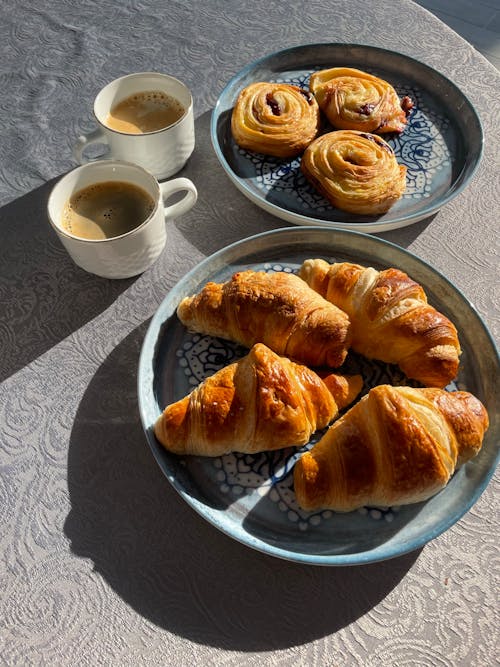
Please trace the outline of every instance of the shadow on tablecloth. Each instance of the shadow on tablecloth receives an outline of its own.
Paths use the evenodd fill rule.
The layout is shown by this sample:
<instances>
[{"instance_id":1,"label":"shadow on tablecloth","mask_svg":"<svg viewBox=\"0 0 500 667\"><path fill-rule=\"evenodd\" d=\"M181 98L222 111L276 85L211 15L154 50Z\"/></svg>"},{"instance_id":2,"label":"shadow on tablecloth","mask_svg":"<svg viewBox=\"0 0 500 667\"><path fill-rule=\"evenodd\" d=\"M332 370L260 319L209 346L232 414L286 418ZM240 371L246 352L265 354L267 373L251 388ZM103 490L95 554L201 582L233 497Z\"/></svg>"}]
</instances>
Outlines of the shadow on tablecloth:
<instances>
[{"instance_id":1,"label":"shadow on tablecloth","mask_svg":"<svg viewBox=\"0 0 500 667\"><path fill-rule=\"evenodd\" d=\"M111 281L87 273L73 263L51 227L47 217L46 206L50 192L59 178L55 178L36 189L0 208L0 328L2 344L2 353L0 361L0 382L19 370L41 355L102 312L126 289L131 285L134 279Z\"/></svg>"},{"instance_id":2,"label":"shadow on tablecloth","mask_svg":"<svg viewBox=\"0 0 500 667\"><path fill-rule=\"evenodd\" d=\"M367 613L393 590L418 558L418 551L387 562L347 568L335 568L306 566L276 559L252 550L227 537L197 515L178 495L163 476L151 453L142 430L137 404L136 375L140 349L148 325L146 321L126 337L105 360L91 381L78 408L70 441L68 463L68 486L72 508L65 522L65 532L76 556L91 559L97 572L118 595L139 614L167 631L196 642L233 650L248 651L273 650L306 643L335 632Z\"/></svg>"},{"instance_id":3,"label":"shadow on tablecloth","mask_svg":"<svg viewBox=\"0 0 500 667\"><path fill-rule=\"evenodd\" d=\"M123 280L107 280L85 272L73 263L48 222L46 208L48 198L59 176L0 208L0 331L2 338L2 357L0 361L0 382L25 366L104 311L134 282L134 278ZM210 136L210 110L195 120L196 148L186 167L177 175L191 178L198 188L199 196L196 206L187 214L172 222L189 243L207 256L228 244L259 233L282 227L295 227L261 210L235 188L219 163L212 146ZM424 222L381 236L406 247L428 222Z\"/></svg>"}]
</instances>

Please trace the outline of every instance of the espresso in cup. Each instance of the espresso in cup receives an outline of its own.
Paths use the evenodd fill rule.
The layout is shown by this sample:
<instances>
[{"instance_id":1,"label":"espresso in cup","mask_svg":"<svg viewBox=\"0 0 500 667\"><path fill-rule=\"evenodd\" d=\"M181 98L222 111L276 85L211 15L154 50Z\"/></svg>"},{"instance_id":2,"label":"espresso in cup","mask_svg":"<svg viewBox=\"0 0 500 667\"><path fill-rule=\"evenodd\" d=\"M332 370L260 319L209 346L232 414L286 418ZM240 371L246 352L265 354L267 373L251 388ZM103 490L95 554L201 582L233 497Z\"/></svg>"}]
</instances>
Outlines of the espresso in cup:
<instances>
[{"instance_id":1,"label":"espresso in cup","mask_svg":"<svg viewBox=\"0 0 500 667\"><path fill-rule=\"evenodd\" d=\"M61 226L63 230L79 238L89 240L99 240L112 238L126 234L139 226L148 219L155 207L155 201L144 189L132 183L123 181L106 181L92 184L74 193L67 201L62 212Z\"/></svg>"},{"instance_id":2,"label":"espresso in cup","mask_svg":"<svg viewBox=\"0 0 500 667\"><path fill-rule=\"evenodd\" d=\"M133 163L116 160L100 160L76 168L61 178L50 194L47 207L49 221L61 242L75 263L84 270L102 277L115 279L132 277L140 274L154 263L165 247L167 238L167 221L188 212L197 201L197 189L188 178L177 178L160 183L150 172ZM168 205L170 197L175 197L176 201Z\"/></svg>"},{"instance_id":3,"label":"espresso in cup","mask_svg":"<svg viewBox=\"0 0 500 667\"><path fill-rule=\"evenodd\" d=\"M174 97L159 90L137 92L127 97L112 108L106 120L107 127L117 131L129 134L141 134L158 131L173 125L183 116L186 111L181 102Z\"/></svg>"},{"instance_id":4,"label":"espresso in cup","mask_svg":"<svg viewBox=\"0 0 500 667\"><path fill-rule=\"evenodd\" d=\"M96 129L78 138L74 147L73 154L77 162L85 163L106 158L132 162L144 168L161 181L182 170L193 151L195 142L193 100L189 88L176 78L162 73L142 72L118 78L106 85L97 95L94 101L94 114L98 125ZM91 158L85 149L93 144L107 145L107 152Z\"/></svg>"}]
</instances>

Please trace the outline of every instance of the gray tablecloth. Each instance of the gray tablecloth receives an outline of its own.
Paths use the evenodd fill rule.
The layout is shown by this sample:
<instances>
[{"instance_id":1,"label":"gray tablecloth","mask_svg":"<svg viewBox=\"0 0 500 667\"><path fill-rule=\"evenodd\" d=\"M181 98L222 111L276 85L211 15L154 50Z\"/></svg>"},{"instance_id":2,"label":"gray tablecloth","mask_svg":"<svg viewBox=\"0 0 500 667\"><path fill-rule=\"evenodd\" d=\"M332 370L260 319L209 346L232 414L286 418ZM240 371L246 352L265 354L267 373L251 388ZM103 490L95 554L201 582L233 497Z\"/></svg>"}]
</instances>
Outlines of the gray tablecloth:
<instances>
[{"instance_id":1,"label":"gray tablecloth","mask_svg":"<svg viewBox=\"0 0 500 667\"><path fill-rule=\"evenodd\" d=\"M480 54L432 15L408 0L351 0L280 3L209 0L201 2L138 0L106 3L56 1L0 4L1 150L0 181L0 422L0 663L10 665L427 665L431 666L492 665L498 657L498 511L494 500L499 478L494 477L477 503L456 525L420 550L386 562L348 568L314 567L287 562L252 550L219 532L188 507L164 478L146 443L138 414L136 380L139 353L148 322L171 287L193 266L228 243L287 224L255 207L233 187L217 160L209 138L210 113L225 83L246 64L279 49L316 42L356 42L405 53L435 68L457 84L478 110L485 132L484 158L469 187L429 220L382 235L431 263L457 285L476 307L497 340L500 327L498 301L498 72ZM195 99L196 150L182 174L196 182L200 200L191 212L168 225L168 247L154 267L135 280L109 281L86 274L72 263L47 223L45 208L49 192L59 176L74 167L71 150L76 135L94 128L91 111L93 97L104 84L122 74L147 70L165 71L189 83Z\"/></svg>"}]
</instances>

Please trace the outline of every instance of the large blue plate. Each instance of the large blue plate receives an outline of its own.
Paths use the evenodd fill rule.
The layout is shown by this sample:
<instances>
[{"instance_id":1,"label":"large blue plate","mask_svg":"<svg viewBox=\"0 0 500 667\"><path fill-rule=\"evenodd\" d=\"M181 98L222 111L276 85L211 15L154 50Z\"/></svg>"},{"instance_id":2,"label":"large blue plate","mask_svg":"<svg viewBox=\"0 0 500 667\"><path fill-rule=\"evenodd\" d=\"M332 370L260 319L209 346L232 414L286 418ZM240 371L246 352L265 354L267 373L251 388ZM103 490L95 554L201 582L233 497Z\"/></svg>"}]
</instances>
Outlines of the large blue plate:
<instances>
[{"instance_id":1,"label":"large blue plate","mask_svg":"<svg viewBox=\"0 0 500 667\"><path fill-rule=\"evenodd\" d=\"M234 244L209 257L186 275L168 294L153 318L143 343L138 374L138 392L141 417L147 439L157 461L167 478L187 502L206 519L225 533L247 545L271 555L304 563L331 565L365 563L390 558L418 548L450 527L472 506L488 483L498 460L498 398L499 357L492 339L477 313L460 292L430 266L398 246L365 234L314 227L294 227L261 234ZM160 446L153 433L153 424L166 405L184 396L205 377L244 353L243 349L218 339L188 333L176 316L176 307L184 296L195 293L209 280L224 281L236 271L250 268L266 270L296 270L305 258L322 257L328 260L351 261L380 268L395 266L405 271L424 286L430 302L454 320L459 332L462 349L461 366L455 387L473 392L486 406L490 415L491 425L479 455L460 469L441 493L426 502L399 508L368 508L346 514L327 512L306 513L299 508L294 497L291 470L298 451L293 449L250 456L235 454L214 458L173 456ZM346 363L346 370L362 372L365 382L364 390L383 382L402 384L406 381L396 368L350 356Z\"/></svg>"},{"instance_id":2,"label":"large blue plate","mask_svg":"<svg viewBox=\"0 0 500 667\"><path fill-rule=\"evenodd\" d=\"M211 122L211 138L217 157L233 184L254 203L268 212L288 222L300 225L324 226L372 233L385 231L409 225L430 216L461 192L470 180L481 159L483 147L483 134L480 121L472 105L456 85L435 70L405 55L370 46L350 44L314 44L296 47L272 54L247 66L232 78L221 93L213 112ZM405 194L388 212L380 216L358 216L335 209L307 183L299 168L301 159L281 160L240 149L233 140L230 128L231 112L240 91L254 81L281 81L307 88L310 74L316 70L336 66L353 67L367 71L390 82L400 96L409 95L416 104L405 130L400 136L383 135L394 148L398 162L407 166L407 186Z\"/></svg>"}]
</instances>

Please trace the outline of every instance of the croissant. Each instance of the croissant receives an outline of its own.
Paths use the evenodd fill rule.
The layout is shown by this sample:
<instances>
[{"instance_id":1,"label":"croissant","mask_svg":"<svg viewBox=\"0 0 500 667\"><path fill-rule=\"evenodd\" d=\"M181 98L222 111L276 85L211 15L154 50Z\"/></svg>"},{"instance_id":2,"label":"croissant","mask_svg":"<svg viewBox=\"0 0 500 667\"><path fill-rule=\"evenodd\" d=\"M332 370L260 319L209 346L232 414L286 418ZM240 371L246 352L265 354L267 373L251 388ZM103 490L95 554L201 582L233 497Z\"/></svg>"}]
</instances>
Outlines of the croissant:
<instances>
[{"instance_id":1,"label":"croissant","mask_svg":"<svg viewBox=\"0 0 500 667\"><path fill-rule=\"evenodd\" d=\"M173 453L209 456L218 456L233 451L253 453L307 443L315 431L328 425L340 409L352 402L362 388L361 376L347 376L329 375L323 380L313 371L273 352L263 344L258 343L241 359L223 368L205 380L186 397L166 407L156 422L154 429L156 437L165 448Z\"/></svg>"},{"instance_id":2,"label":"croissant","mask_svg":"<svg viewBox=\"0 0 500 667\"><path fill-rule=\"evenodd\" d=\"M387 81L357 69L339 67L316 72L311 75L309 86L316 98L320 107L334 128L356 130L373 133L402 132L407 122L407 115L414 105L408 96L401 100L392 86Z\"/></svg>"},{"instance_id":3,"label":"croissant","mask_svg":"<svg viewBox=\"0 0 500 667\"><path fill-rule=\"evenodd\" d=\"M231 117L231 130L234 139L239 146L248 150L283 158L298 156L317 135L320 124L320 111L315 98L310 92L293 85L281 83L255 82L246 87L240 92Z\"/></svg>"},{"instance_id":4,"label":"croissant","mask_svg":"<svg viewBox=\"0 0 500 667\"><path fill-rule=\"evenodd\" d=\"M430 388L421 389L380 385L374 388L332 425L321 439L310 451L303 454L294 467L294 487L298 504L305 510L328 509L345 512L367 505L384 506L408 504L426 500L445 487L456 468L477 454L481 447L484 434L489 424L486 410L479 400L466 391L449 392Z\"/></svg>"},{"instance_id":5,"label":"croissant","mask_svg":"<svg viewBox=\"0 0 500 667\"><path fill-rule=\"evenodd\" d=\"M309 182L335 207L350 213L376 215L386 212L402 195L406 187L406 167L398 163L392 148L382 138L375 135L361 132L344 130L327 133L317 138L306 148L301 161L301 170Z\"/></svg>"},{"instance_id":6,"label":"croissant","mask_svg":"<svg viewBox=\"0 0 500 667\"><path fill-rule=\"evenodd\" d=\"M276 352L311 366L328 366L333 368L341 365L345 359L350 343L350 325L348 315L324 299L294 274L283 272L270 273L247 270L235 274L225 283L208 282L197 295L184 298L177 307L177 314L181 322L191 330L231 340L250 348L255 343L262 342Z\"/></svg>"},{"instance_id":7,"label":"croissant","mask_svg":"<svg viewBox=\"0 0 500 667\"><path fill-rule=\"evenodd\" d=\"M331 265L321 259L305 260L299 270L299 276L316 291L348 314L351 322L352 336L352 349L368 358L398 365L407 376L427 386L443 388L456 376L459 364L460 347L456 328L451 321L429 304L423 288L402 271L392 268L381 271L349 263L336 263Z\"/></svg>"}]
</instances>

